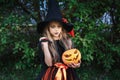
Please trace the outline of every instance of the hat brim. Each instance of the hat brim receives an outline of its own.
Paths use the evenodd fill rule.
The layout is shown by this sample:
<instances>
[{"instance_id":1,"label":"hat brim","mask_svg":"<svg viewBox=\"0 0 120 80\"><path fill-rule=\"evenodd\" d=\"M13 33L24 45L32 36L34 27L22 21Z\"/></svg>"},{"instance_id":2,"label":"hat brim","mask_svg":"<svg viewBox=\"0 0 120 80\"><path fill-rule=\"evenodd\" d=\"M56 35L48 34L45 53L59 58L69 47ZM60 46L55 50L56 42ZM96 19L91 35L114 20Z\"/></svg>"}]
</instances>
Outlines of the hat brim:
<instances>
[{"instance_id":1,"label":"hat brim","mask_svg":"<svg viewBox=\"0 0 120 80\"><path fill-rule=\"evenodd\" d=\"M49 22L41 22L37 24L37 32L40 34L42 34L44 29L48 23Z\"/></svg>"},{"instance_id":2,"label":"hat brim","mask_svg":"<svg viewBox=\"0 0 120 80\"><path fill-rule=\"evenodd\" d=\"M49 21L43 21L45 22L41 22L37 24L37 32L40 34L42 34L46 26L48 25ZM63 26L64 29L68 32L70 32L73 28L73 24L71 23L67 23L61 22Z\"/></svg>"},{"instance_id":3,"label":"hat brim","mask_svg":"<svg viewBox=\"0 0 120 80\"><path fill-rule=\"evenodd\" d=\"M72 23L66 23L62 22L63 24L63 28L68 32L70 32L73 28L74 27Z\"/></svg>"}]
</instances>

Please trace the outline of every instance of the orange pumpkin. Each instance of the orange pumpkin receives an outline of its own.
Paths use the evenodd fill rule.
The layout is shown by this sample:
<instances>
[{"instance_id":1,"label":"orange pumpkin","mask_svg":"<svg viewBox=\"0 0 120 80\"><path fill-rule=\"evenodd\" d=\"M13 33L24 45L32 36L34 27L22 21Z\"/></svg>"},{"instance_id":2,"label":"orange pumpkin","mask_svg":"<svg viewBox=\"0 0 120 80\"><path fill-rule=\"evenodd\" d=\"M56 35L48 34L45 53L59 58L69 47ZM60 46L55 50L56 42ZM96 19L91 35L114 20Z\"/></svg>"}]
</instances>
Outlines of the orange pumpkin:
<instances>
[{"instance_id":1,"label":"orange pumpkin","mask_svg":"<svg viewBox=\"0 0 120 80\"><path fill-rule=\"evenodd\" d=\"M62 59L65 65L66 64L75 63L76 64L80 62L81 60L81 54L79 50L77 49L71 49L66 51L65 51L62 56Z\"/></svg>"}]
</instances>

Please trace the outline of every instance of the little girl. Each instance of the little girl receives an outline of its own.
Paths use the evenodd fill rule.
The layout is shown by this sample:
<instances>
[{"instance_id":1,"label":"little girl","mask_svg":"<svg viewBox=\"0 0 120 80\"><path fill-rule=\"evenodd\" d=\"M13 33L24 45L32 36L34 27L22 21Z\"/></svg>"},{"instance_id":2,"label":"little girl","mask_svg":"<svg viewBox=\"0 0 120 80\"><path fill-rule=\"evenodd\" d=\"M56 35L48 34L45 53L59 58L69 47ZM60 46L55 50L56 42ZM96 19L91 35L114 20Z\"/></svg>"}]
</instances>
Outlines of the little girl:
<instances>
[{"instance_id":1,"label":"little girl","mask_svg":"<svg viewBox=\"0 0 120 80\"><path fill-rule=\"evenodd\" d=\"M44 21L39 23L37 27L37 29L38 33L42 34L42 36L39 40L39 48L41 63L41 71L39 76L37 80L81 80L78 77L78 76L75 71L75 68L79 68L80 67L80 63L76 64L72 63L65 65L62 60L62 54L67 50L74 48L71 39L69 38L67 33L72 31L73 27L73 25L72 25L66 21L66 20L62 18L62 15L60 11L59 6L56 0L48 0L48 12L46 17Z\"/></svg>"},{"instance_id":2,"label":"little girl","mask_svg":"<svg viewBox=\"0 0 120 80\"><path fill-rule=\"evenodd\" d=\"M62 56L63 52L69 49L75 48L73 46L73 44L70 38L69 38L67 33L68 31L62 23L62 22L57 21L53 20L54 21L50 21L45 27L42 32L43 35L44 36L39 39L39 46L42 64L40 75L38 80L80 80L74 69L80 67L80 63L76 64L72 63L67 65L64 64L62 60ZM56 74L59 68L54 65L57 63L61 63L65 68L66 72L66 76L63 76L59 78L56 78ZM62 75L64 75L63 73Z\"/></svg>"}]
</instances>

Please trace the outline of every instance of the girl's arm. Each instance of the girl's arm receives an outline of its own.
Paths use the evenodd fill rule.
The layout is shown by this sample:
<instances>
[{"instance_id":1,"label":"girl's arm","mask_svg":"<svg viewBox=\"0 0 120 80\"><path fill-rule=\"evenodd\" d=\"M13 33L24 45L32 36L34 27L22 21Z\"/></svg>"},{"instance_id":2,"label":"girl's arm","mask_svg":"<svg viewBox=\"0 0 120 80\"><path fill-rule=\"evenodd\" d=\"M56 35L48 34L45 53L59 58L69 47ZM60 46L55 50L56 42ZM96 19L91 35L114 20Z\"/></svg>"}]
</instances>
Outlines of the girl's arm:
<instances>
[{"instance_id":1,"label":"girl's arm","mask_svg":"<svg viewBox=\"0 0 120 80\"><path fill-rule=\"evenodd\" d=\"M44 60L47 66L52 66L52 59L48 46L48 41L41 41L47 38L46 37L42 37L41 39L40 37L41 45L42 49L44 53Z\"/></svg>"}]
</instances>

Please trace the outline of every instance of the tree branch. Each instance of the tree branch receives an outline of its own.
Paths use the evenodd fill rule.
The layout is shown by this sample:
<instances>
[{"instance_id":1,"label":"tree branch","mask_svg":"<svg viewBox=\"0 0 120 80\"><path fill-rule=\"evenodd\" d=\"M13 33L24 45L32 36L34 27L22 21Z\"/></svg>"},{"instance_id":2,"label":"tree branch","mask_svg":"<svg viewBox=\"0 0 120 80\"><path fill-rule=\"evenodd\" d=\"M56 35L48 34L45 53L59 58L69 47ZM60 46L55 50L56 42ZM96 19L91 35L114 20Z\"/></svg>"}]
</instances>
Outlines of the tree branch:
<instances>
[{"instance_id":1,"label":"tree branch","mask_svg":"<svg viewBox=\"0 0 120 80\"><path fill-rule=\"evenodd\" d=\"M37 20L37 18L29 11L31 10L28 10L24 4L23 4L18 0L16 0L18 5L22 7L22 9L34 19L35 19L36 22Z\"/></svg>"},{"instance_id":2,"label":"tree branch","mask_svg":"<svg viewBox=\"0 0 120 80\"><path fill-rule=\"evenodd\" d=\"M40 11L39 8L40 10L39 6L40 8L39 1L40 0L33 0L33 3L34 11L37 12L37 22L39 22L43 19L41 19Z\"/></svg>"}]
</instances>

